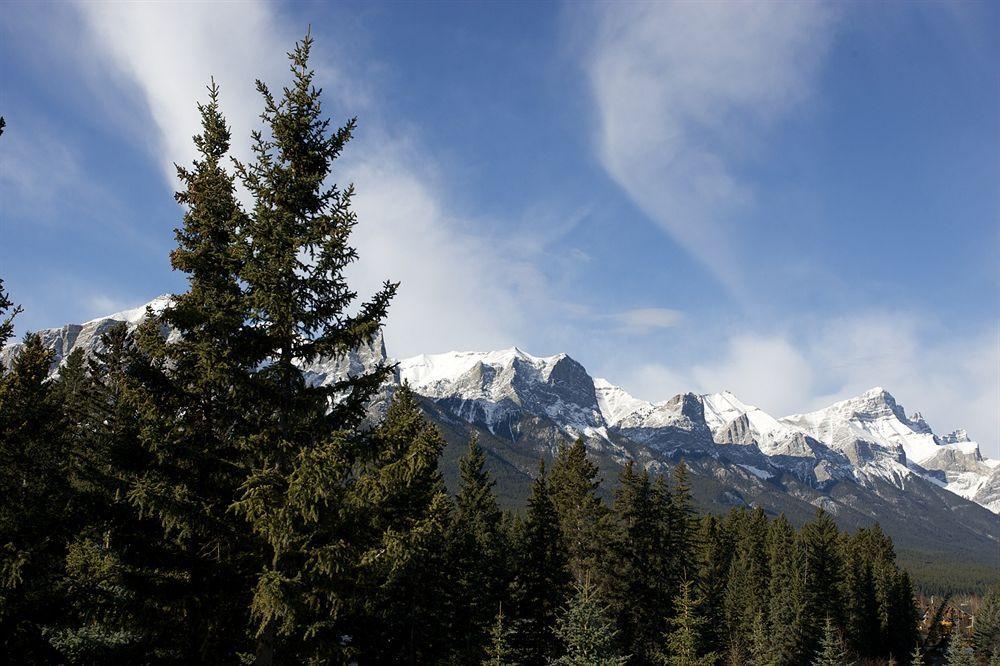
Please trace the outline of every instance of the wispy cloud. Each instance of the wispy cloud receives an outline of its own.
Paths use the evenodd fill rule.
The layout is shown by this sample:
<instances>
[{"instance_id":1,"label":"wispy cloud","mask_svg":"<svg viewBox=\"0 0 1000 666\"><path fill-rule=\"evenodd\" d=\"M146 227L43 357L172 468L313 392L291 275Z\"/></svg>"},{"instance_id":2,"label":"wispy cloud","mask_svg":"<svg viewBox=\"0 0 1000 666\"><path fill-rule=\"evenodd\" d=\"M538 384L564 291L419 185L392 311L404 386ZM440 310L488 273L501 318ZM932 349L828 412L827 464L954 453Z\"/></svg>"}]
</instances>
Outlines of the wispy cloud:
<instances>
[{"instance_id":1,"label":"wispy cloud","mask_svg":"<svg viewBox=\"0 0 1000 666\"><path fill-rule=\"evenodd\" d=\"M447 207L448 196L433 179L434 167L425 152L420 155L419 169L413 166L413 138L376 125L379 112L371 107L364 83L345 77L328 56L336 35L318 35L313 61L320 85L328 90L327 108L346 108L350 114L366 110L366 131L348 147L336 178L357 183L356 209L360 222L353 237L361 260L351 268L351 280L363 299L387 279L402 281L401 291L392 305L387 334L391 353L398 356L457 348L486 348L513 344L525 335L526 311L545 294L544 280L529 264L501 251L505 241L478 237ZM93 42L140 89L157 132L151 150L159 158L168 183L174 185L174 163L188 163L193 157L192 137L200 128L194 101L204 98L204 86L212 75L222 88L221 105L233 129L233 153L247 160L250 130L258 126L261 100L252 83L257 77L275 86L287 79L285 53L299 36L266 2L181 4L80 3Z\"/></svg>"},{"instance_id":2,"label":"wispy cloud","mask_svg":"<svg viewBox=\"0 0 1000 666\"><path fill-rule=\"evenodd\" d=\"M731 289L740 285L737 213L753 199L752 184L739 177L739 165L750 156L776 158L756 152L769 127L786 115L810 91L814 75L828 44L832 18L828 6L806 2L784 3L739 2L600 3L581 28L589 35L585 66L598 116L596 143L602 167L644 211Z\"/></svg>"}]
</instances>

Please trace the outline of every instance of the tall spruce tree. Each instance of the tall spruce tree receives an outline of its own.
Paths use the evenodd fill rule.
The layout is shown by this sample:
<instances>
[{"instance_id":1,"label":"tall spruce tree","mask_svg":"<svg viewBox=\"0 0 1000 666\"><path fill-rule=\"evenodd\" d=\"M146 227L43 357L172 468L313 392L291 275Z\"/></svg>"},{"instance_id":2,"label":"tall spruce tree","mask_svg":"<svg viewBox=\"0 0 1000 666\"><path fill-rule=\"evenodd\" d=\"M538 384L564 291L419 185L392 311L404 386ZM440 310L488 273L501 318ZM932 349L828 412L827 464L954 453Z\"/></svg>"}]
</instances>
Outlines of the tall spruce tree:
<instances>
[{"instance_id":1,"label":"tall spruce tree","mask_svg":"<svg viewBox=\"0 0 1000 666\"><path fill-rule=\"evenodd\" d=\"M729 632L725 615L725 604L728 574L731 567L733 547L731 538L727 525L712 515L702 516L698 542L701 548L698 559L700 566L698 573L696 588L699 599L700 612L706 621L703 631L705 640L709 645L716 646L726 645Z\"/></svg>"},{"instance_id":2,"label":"tall spruce tree","mask_svg":"<svg viewBox=\"0 0 1000 666\"><path fill-rule=\"evenodd\" d=\"M137 477L131 493L140 512L158 518L164 533L176 535L188 589L184 595L183 618L189 649L186 661L227 661L252 648L245 639L252 579L264 564L257 541L246 529L246 520L230 511L249 469L240 438L249 432L247 400L254 360L247 352L249 310L240 282L244 253L241 234L247 221L235 197L235 181L223 166L230 147L230 131L219 109L219 89L213 82L208 89L208 103L198 105L202 122L201 133L193 138L198 154L192 168L177 167L178 178L183 187L174 197L186 207L182 227L175 231L177 246L170 256L173 268L187 274L188 290L172 297L161 312L150 312L136 335L139 346L152 362L152 370L132 378L150 396L141 414L143 424L140 442L157 462Z\"/></svg>"},{"instance_id":3,"label":"tall spruce tree","mask_svg":"<svg viewBox=\"0 0 1000 666\"><path fill-rule=\"evenodd\" d=\"M628 661L628 657L621 654L617 639L618 632L608 613L608 608L594 585L588 579L574 584L574 594L567 607L560 614L556 621L555 634L564 647L562 656L549 663L561 666L624 666Z\"/></svg>"},{"instance_id":4,"label":"tall spruce tree","mask_svg":"<svg viewBox=\"0 0 1000 666\"><path fill-rule=\"evenodd\" d=\"M847 657L845 648L838 631L831 620L827 618L824 625L819 646L819 650L812 662L812 666L845 666L847 663Z\"/></svg>"},{"instance_id":5,"label":"tall spruce tree","mask_svg":"<svg viewBox=\"0 0 1000 666\"><path fill-rule=\"evenodd\" d=\"M615 530L611 545L612 556L606 559L607 570L601 577L609 582L611 605L614 616L618 618L622 641L637 663L648 663L666 628L665 623L674 592L669 586L671 575L669 554L667 550L667 515L669 498L665 484L652 482L647 472L637 473L633 462L629 461L620 475L612 510L615 521Z\"/></svg>"},{"instance_id":6,"label":"tall spruce tree","mask_svg":"<svg viewBox=\"0 0 1000 666\"><path fill-rule=\"evenodd\" d=\"M801 545L796 538L795 531L783 514L770 522L767 539L767 546L770 572L769 591L768 625L771 633L771 645L768 662L780 666L790 666L801 663L805 658L806 603L804 585L804 567Z\"/></svg>"},{"instance_id":7,"label":"tall spruce tree","mask_svg":"<svg viewBox=\"0 0 1000 666\"><path fill-rule=\"evenodd\" d=\"M18 663L44 663L58 660L45 635L59 619L60 601L57 588L64 556L70 495L67 484L67 458L60 426L59 410L50 385L46 380L53 357L52 351L44 346L38 335L28 334L8 373L0 370L0 472L0 598L0 632L5 658ZM0 284L0 312L13 310ZM10 335L11 318L6 318L1 325L0 338Z\"/></svg>"},{"instance_id":8,"label":"tall spruce tree","mask_svg":"<svg viewBox=\"0 0 1000 666\"><path fill-rule=\"evenodd\" d=\"M450 573L449 590L450 633L455 637L454 658L461 663L471 663L481 660L488 638L485 632L502 600L507 585L506 572L510 570L506 559L508 550L501 523L501 515L494 490L495 483L485 468L485 455L476 438L471 438L466 455L459 462L459 487L454 511L447 534L447 567Z\"/></svg>"},{"instance_id":9,"label":"tall spruce tree","mask_svg":"<svg viewBox=\"0 0 1000 666\"><path fill-rule=\"evenodd\" d=\"M603 525L607 512L597 493L600 483L597 466L587 458L586 447L582 438L578 438L569 446L561 445L553 464L549 484L550 495L559 519L560 530L567 554L570 571L578 581L596 576L603 546L601 538Z\"/></svg>"},{"instance_id":10,"label":"tall spruce tree","mask_svg":"<svg viewBox=\"0 0 1000 666\"><path fill-rule=\"evenodd\" d=\"M504 615L502 605L500 605L489 633L489 641L486 656L481 662L482 666L516 666L514 649L512 643L514 633L510 626L509 619Z\"/></svg>"},{"instance_id":11,"label":"tall spruce tree","mask_svg":"<svg viewBox=\"0 0 1000 666\"><path fill-rule=\"evenodd\" d=\"M135 491L140 479L158 464L148 448L140 445L144 429L140 415L149 398L133 380L140 368L149 369L148 359L138 352L125 324L117 324L102 335L100 346L87 361L85 372L79 363L82 357L72 354L55 386L65 400L64 411L82 420L67 432L74 508L74 533L69 544L63 585L66 620L52 633L52 641L67 662L76 663L125 663L145 658L163 662L182 661L191 643L186 640L184 605L190 590L181 562L182 551L175 535L165 534L158 518L141 511ZM82 384L72 391L70 384Z\"/></svg>"},{"instance_id":12,"label":"tall spruce tree","mask_svg":"<svg viewBox=\"0 0 1000 666\"><path fill-rule=\"evenodd\" d=\"M680 594L676 602L676 615L669 622L672 629L666 638L665 648L658 656L658 661L668 666L712 666L718 659L718 653L704 651L706 644L703 634L707 620L698 612L701 601L695 594L693 585L688 581L683 581Z\"/></svg>"},{"instance_id":13,"label":"tall spruce tree","mask_svg":"<svg viewBox=\"0 0 1000 666\"><path fill-rule=\"evenodd\" d=\"M976 666L976 657L973 645L967 632L963 630L959 624L955 624L949 637L947 650L945 656L945 663L949 666Z\"/></svg>"},{"instance_id":14,"label":"tall spruce tree","mask_svg":"<svg viewBox=\"0 0 1000 666\"><path fill-rule=\"evenodd\" d=\"M698 572L698 556L700 548L698 533L698 523L693 501L688 469L685 462L682 458L674 469L670 496L670 505L667 518L670 539L669 549L672 554L671 568L675 573L674 589L679 593L681 581L694 580Z\"/></svg>"},{"instance_id":15,"label":"tall spruce tree","mask_svg":"<svg viewBox=\"0 0 1000 666\"><path fill-rule=\"evenodd\" d=\"M240 442L250 469L234 508L264 545L263 564L256 577L251 607L255 631L257 664L272 664L279 653L281 659L332 659L344 652L338 622L349 587L343 575L354 563L353 519L343 514L357 469L385 454L371 447L361 428L368 404L391 370L383 365L325 386L306 382L299 367L320 357L340 356L368 341L379 331L397 285L387 283L372 299L352 310L357 294L348 287L344 271L358 256L348 239L357 219L350 206L354 188L328 184L334 164L354 131L354 119L334 131L322 111L320 90L314 87L309 61L312 38L307 35L290 54L292 80L278 99L262 81L256 84L265 104L262 116L267 132L253 132L254 162L237 165L237 172L255 204L246 219L240 277L245 290L249 330L245 345L251 366L261 368L251 378L251 433ZM429 507L414 505L406 509L425 515Z\"/></svg>"},{"instance_id":16,"label":"tall spruce tree","mask_svg":"<svg viewBox=\"0 0 1000 666\"><path fill-rule=\"evenodd\" d=\"M424 419L414 395L406 385L397 389L383 421L372 432L368 442L375 457L355 468L356 479L343 497L340 520L346 527L342 539L351 541L336 546L359 548L354 575L344 577L358 587L346 598L353 600L350 624L340 626L353 639L349 650L360 662L421 664L442 662L451 649L446 612L446 587L454 582L446 578L445 541L451 508L438 467L438 459L445 443L438 430Z\"/></svg>"},{"instance_id":17,"label":"tall spruce tree","mask_svg":"<svg viewBox=\"0 0 1000 666\"><path fill-rule=\"evenodd\" d=\"M733 555L730 566L723 605L731 655L738 661L747 662L751 650L750 641L755 620L768 606L768 593L767 582L769 578L766 544L768 523L762 509L758 507L752 511L738 510L730 515L730 530L733 535Z\"/></svg>"},{"instance_id":18,"label":"tall spruce tree","mask_svg":"<svg viewBox=\"0 0 1000 666\"><path fill-rule=\"evenodd\" d=\"M840 534L830 515L818 508L815 518L803 527L799 535L803 551L805 608L807 619L806 647L810 653L816 649L824 623L824 618L829 618L838 632L843 626L842 565Z\"/></svg>"},{"instance_id":19,"label":"tall spruce tree","mask_svg":"<svg viewBox=\"0 0 1000 666\"><path fill-rule=\"evenodd\" d=\"M977 654L987 660L1000 655L1000 586L994 586L985 593L979 609L975 616L973 635L973 643Z\"/></svg>"},{"instance_id":20,"label":"tall spruce tree","mask_svg":"<svg viewBox=\"0 0 1000 666\"><path fill-rule=\"evenodd\" d=\"M567 599L571 580L566 554L559 528L559 519L551 500L543 462L533 484L525 516L517 531L515 554L515 578L510 592L515 616L516 644L519 662L528 665L543 664L555 656L558 646L552 633L558 610Z\"/></svg>"}]
</instances>

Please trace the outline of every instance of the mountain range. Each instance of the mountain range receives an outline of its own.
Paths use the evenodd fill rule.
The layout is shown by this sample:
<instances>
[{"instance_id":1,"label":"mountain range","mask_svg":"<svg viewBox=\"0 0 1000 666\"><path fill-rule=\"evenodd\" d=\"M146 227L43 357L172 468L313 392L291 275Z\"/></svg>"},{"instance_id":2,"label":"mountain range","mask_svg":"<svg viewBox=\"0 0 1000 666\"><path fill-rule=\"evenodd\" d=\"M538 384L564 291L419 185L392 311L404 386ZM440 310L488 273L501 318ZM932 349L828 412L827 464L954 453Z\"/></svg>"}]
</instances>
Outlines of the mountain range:
<instances>
[{"instance_id":1,"label":"mountain range","mask_svg":"<svg viewBox=\"0 0 1000 666\"><path fill-rule=\"evenodd\" d=\"M604 379L592 377L583 366L565 353L541 358L514 348L488 352L455 352L417 356L398 361L395 372L370 410L376 419L396 386L406 382L421 399L426 415L437 424L449 443L441 462L446 481L454 481L456 461L469 437L476 435L488 453L502 499L513 505L523 500L540 459L550 459L563 443L582 436L605 478L613 482L621 465L632 460L654 473L670 471L682 457L691 470L696 501L706 510L725 511L728 507L758 505L770 513L784 512L793 521L804 521L820 506L848 528L878 521L901 547L993 566L1000 564L1000 461L983 457L979 446L962 430L938 436L919 413L909 413L881 386L814 412L775 417L726 391L709 394L682 393L662 402L646 402ZM134 327L148 311L162 309L170 300L165 295L144 306L86 322L38 332L55 353L54 369L74 349L96 350L102 333L121 320ZM340 358L323 359L302 368L308 380L322 385L389 360L381 334L368 345ZM0 362L8 364L17 344L0 350Z\"/></svg>"}]
</instances>

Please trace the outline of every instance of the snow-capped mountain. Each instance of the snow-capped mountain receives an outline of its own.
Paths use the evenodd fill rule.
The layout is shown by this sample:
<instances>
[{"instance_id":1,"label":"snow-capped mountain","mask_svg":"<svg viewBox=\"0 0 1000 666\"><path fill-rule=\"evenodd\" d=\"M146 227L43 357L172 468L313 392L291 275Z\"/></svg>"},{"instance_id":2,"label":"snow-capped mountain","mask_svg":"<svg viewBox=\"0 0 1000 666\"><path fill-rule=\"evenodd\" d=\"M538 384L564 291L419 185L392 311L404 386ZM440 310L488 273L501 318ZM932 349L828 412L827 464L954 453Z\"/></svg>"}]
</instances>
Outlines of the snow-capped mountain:
<instances>
[{"instance_id":1,"label":"snow-capped mountain","mask_svg":"<svg viewBox=\"0 0 1000 666\"><path fill-rule=\"evenodd\" d=\"M520 418L526 414L547 417L573 435L606 437L606 424L598 405L593 381L582 366L565 354L546 357L533 356L515 347L491 352L456 352L412 357L399 362L400 379L409 383L416 392L429 398L468 421L485 426L493 435L503 431L514 439Z\"/></svg>"},{"instance_id":2,"label":"snow-capped mountain","mask_svg":"<svg viewBox=\"0 0 1000 666\"><path fill-rule=\"evenodd\" d=\"M490 352L456 352L417 356L400 361L395 374L373 413L379 413L394 385L405 381L450 423L467 423L515 446L544 429L551 449L552 437L585 437L594 451L608 452L617 463L632 457L649 466L664 456L697 454L735 466L759 480L789 478L818 490L842 480L870 487L885 482L905 491L918 478L1000 513L1000 461L983 459L978 446L962 430L938 437L918 413L908 415L887 391L879 387L817 411L777 418L727 392L700 395L685 393L656 404L639 399L604 379L591 377L582 365L564 353L542 358L514 348ZM91 352L100 347L100 336L118 321L134 328L145 317L147 305L84 323L39 332L56 354L54 367L77 346ZM359 374L389 359L381 334L368 345L339 358L320 359L302 369L310 381L326 385L346 375ZM12 345L0 351L0 361L7 364L19 345ZM147 306L157 312L170 302L163 295Z\"/></svg>"}]
</instances>

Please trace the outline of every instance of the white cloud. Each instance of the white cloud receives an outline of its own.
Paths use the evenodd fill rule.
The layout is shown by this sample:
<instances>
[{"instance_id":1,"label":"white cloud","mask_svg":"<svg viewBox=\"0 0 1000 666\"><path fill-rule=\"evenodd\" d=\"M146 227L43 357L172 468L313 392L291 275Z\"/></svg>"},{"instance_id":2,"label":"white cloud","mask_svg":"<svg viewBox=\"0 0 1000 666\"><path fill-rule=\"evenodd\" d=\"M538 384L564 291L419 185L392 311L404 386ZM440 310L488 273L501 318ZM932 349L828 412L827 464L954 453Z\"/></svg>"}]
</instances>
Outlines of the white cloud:
<instances>
[{"instance_id":1,"label":"white cloud","mask_svg":"<svg viewBox=\"0 0 1000 666\"><path fill-rule=\"evenodd\" d=\"M257 127L261 101L253 83L258 77L268 83L282 80L287 70L285 54L300 35L286 28L266 3L249 1L237 3L137 3L81 2L77 4L94 46L105 53L113 65L139 87L156 127L146 147L158 160L172 188L176 181L174 164L188 165L196 154L191 138L200 131L200 118L195 102L207 100L206 87L213 76L221 88L221 106L232 129L234 154L245 160L248 156L250 130Z\"/></svg>"},{"instance_id":2,"label":"white cloud","mask_svg":"<svg viewBox=\"0 0 1000 666\"><path fill-rule=\"evenodd\" d=\"M790 333L739 333L726 340L716 356L670 365L653 362L640 363L622 373L622 386L646 400L662 400L682 391L705 393L730 390L745 401L778 416L814 410L882 385L911 413L919 410L939 435L961 427L980 443L984 455L1000 456L1000 331L940 334L945 327L929 318L900 312L866 312L823 320L813 320Z\"/></svg>"},{"instance_id":3,"label":"white cloud","mask_svg":"<svg viewBox=\"0 0 1000 666\"><path fill-rule=\"evenodd\" d=\"M391 307L386 334L390 353L400 357L432 352L474 348L487 349L513 345L524 338L529 320L525 313L544 296L543 278L526 262L518 260L502 244L462 232L463 225L446 211L432 184L406 166L407 159L387 139L376 149L370 145L361 162L347 167L347 177L356 183L357 193L354 203L359 220L354 237L360 259L349 271L349 281L362 295L372 293L386 278L403 283Z\"/></svg>"},{"instance_id":4,"label":"white cloud","mask_svg":"<svg viewBox=\"0 0 1000 666\"><path fill-rule=\"evenodd\" d=\"M411 166L409 138L374 128L369 120L366 133L349 146L336 174L339 180L356 182L355 206L360 220L353 237L361 260L351 268L352 285L363 299L373 293L386 278L403 283L391 307L387 336L390 354L398 356L457 348L487 348L511 345L524 337L525 309L545 295L541 277L525 262L511 260L501 241L489 241L469 233L466 226L447 210L444 194L435 187L425 152L417 169ZM157 130L149 150L160 158L168 184L175 184L173 163L187 164L195 156L191 137L200 130L195 100L205 100L205 86L211 74L222 88L221 105L233 130L233 153L247 160L250 129L258 127L261 100L252 83L258 76L275 88L288 77L285 54L299 35L285 25L266 2L160 4L80 3L94 42L141 91ZM317 37L313 58L319 85L335 92L337 104L354 112L360 108L376 119L378 110L369 108L362 83L344 78L326 59L334 34Z\"/></svg>"},{"instance_id":5,"label":"white cloud","mask_svg":"<svg viewBox=\"0 0 1000 666\"><path fill-rule=\"evenodd\" d=\"M704 2L606 3L596 6L585 66L597 108L598 132L596 140L603 168L645 212L732 289L740 282L733 214L753 197L750 185L737 177L738 165L765 136L764 130L782 118L809 91L814 72L826 49L831 21L828 6L812 3Z\"/></svg>"}]
</instances>

